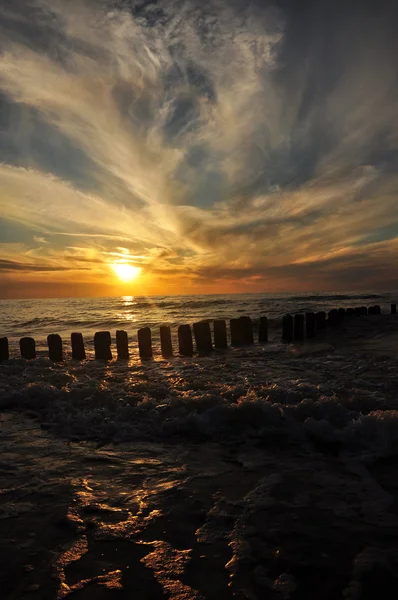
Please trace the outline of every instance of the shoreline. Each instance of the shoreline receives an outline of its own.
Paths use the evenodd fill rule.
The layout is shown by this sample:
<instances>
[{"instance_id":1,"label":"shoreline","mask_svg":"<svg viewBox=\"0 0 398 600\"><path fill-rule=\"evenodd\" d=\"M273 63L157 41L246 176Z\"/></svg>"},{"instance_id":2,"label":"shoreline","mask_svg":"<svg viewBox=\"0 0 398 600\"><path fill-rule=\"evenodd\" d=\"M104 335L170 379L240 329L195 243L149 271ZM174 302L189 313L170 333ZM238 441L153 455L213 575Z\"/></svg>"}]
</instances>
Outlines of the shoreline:
<instances>
[{"instance_id":1,"label":"shoreline","mask_svg":"<svg viewBox=\"0 0 398 600\"><path fill-rule=\"evenodd\" d=\"M373 599L377 593L388 599L389 589L397 589L398 469L396 462L398 451L398 319L383 316L353 321L313 342L293 345L270 344L229 350L223 355L119 366L116 360L104 366L92 361L78 366L71 363L51 367L48 360L12 361L0 367L1 406L0 419L0 527L1 583L5 600L38 598L45 600L68 598L112 600L117 598L197 600L206 599L337 600Z\"/></svg>"}]
</instances>

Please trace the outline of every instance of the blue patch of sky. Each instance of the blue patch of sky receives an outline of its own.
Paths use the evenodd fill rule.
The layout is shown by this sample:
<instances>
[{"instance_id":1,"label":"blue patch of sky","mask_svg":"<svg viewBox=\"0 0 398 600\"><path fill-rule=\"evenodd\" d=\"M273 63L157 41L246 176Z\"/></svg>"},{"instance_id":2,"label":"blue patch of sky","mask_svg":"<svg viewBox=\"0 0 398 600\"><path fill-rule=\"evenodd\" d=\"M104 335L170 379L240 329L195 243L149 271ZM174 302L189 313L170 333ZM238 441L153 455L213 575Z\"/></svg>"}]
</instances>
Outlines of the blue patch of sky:
<instances>
[{"instance_id":1,"label":"blue patch of sky","mask_svg":"<svg viewBox=\"0 0 398 600\"><path fill-rule=\"evenodd\" d=\"M4 94L0 94L0 162L19 167L33 168L47 173L51 173L62 179L70 181L77 187L83 190L91 190L97 187L95 176L96 166L90 158L75 144L55 127L45 122L38 111L25 105L14 103Z\"/></svg>"}]
</instances>

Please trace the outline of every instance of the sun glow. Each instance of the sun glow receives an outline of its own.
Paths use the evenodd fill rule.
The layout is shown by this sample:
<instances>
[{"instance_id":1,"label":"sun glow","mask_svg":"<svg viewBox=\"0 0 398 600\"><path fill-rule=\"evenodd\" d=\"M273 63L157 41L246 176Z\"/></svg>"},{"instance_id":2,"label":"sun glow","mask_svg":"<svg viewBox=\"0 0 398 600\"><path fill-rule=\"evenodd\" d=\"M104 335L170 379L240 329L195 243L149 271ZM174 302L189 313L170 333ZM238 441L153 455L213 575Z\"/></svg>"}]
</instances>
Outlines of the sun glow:
<instances>
[{"instance_id":1,"label":"sun glow","mask_svg":"<svg viewBox=\"0 0 398 600\"><path fill-rule=\"evenodd\" d=\"M141 268L125 263L113 263L111 266L112 269L118 277L122 282L129 282L137 278L141 272Z\"/></svg>"}]
</instances>

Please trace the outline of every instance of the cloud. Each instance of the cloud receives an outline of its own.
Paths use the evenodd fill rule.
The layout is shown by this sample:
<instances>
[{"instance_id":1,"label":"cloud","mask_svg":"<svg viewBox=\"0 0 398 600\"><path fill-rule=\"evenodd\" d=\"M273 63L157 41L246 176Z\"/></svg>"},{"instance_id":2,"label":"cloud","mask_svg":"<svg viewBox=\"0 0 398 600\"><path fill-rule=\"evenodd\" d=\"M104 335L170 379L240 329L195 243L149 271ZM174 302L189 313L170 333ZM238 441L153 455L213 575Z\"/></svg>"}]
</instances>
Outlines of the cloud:
<instances>
[{"instance_id":1,"label":"cloud","mask_svg":"<svg viewBox=\"0 0 398 600\"><path fill-rule=\"evenodd\" d=\"M33 0L28 4L18 1L0 8L1 45L0 66L0 157L0 209L5 218L37 231L33 241L47 248L31 248L27 240L23 250L51 269L68 267L70 238L76 239L82 262L92 263L91 277L103 277L108 262L123 253L155 277L183 277L212 282L227 278L258 281L259 290L274 285L303 286L303 272L310 287L317 287L315 272L322 275L323 286L349 285L350 279L346 274L357 268L359 286L375 283L365 262L375 267L396 251L398 177L398 112L395 56L398 50L393 24L397 9L382 6L373 12L366 6L359 12L350 5L331 11L329 2L306 3L299 11L294 3L184 0L136 3L81 0ZM379 268L378 285L386 284L384 269ZM69 267L82 268L75 254Z\"/></svg>"}]
</instances>

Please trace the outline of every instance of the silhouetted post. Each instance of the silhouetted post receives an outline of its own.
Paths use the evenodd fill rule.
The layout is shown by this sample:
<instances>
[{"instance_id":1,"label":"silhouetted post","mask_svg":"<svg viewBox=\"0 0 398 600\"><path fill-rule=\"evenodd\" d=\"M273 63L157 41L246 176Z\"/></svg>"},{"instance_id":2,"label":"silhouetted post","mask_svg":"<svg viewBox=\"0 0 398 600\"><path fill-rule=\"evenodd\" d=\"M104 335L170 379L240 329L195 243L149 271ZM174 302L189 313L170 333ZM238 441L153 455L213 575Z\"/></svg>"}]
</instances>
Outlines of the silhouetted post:
<instances>
[{"instance_id":1,"label":"silhouetted post","mask_svg":"<svg viewBox=\"0 0 398 600\"><path fill-rule=\"evenodd\" d=\"M57 334L51 334L47 336L47 340L49 352L49 358L54 362L63 362L63 350L62 341L61 337Z\"/></svg>"},{"instance_id":2,"label":"silhouetted post","mask_svg":"<svg viewBox=\"0 0 398 600\"><path fill-rule=\"evenodd\" d=\"M294 324L294 320L292 315L285 315L282 320L282 340L285 342L292 342L293 340Z\"/></svg>"},{"instance_id":3,"label":"silhouetted post","mask_svg":"<svg viewBox=\"0 0 398 600\"><path fill-rule=\"evenodd\" d=\"M377 305L373 308L375 309L375 313L373 314L377 314L380 315L381 313L381 307L378 305Z\"/></svg>"},{"instance_id":4,"label":"silhouetted post","mask_svg":"<svg viewBox=\"0 0 398 600\"><path fill-rule=\"evenodd\" d=\"M195 339L196 347L198 353L209 353L213 351L212 340L211 335L210 326L209 322L205 322L197 322L193 324L193 331Z\"/></svg>"},{"instance_id":5,"label":"silhouetted post","mask_svg":"<svg viewBox=\"0 0 398 600\"><path fill-rule=\"evenodd\" d=\"M34 359L36 358L36 354L35 341L33 338L29 337L25 337L20 339L20 345L21 357L27 359Z\"/></svg>"},{"instance_id":6,"label":"silhouetted post","mask_svg":"<svg viewBox=\"0 0 398 600\"><path fill-rule=\"evenodd\" d=\"M213 324L214 328L214 344L216 349L227 349L227 331L226 324L225 320L214 320Z\"/></svg>"},{"instance_id":7,"label":"silhouetted post","mask_svg":"<svg viewBox=\"0 0 398 600\"><path fill-rule=\"evenodd\" d=\"M86 359L86 354L84 344L83 337L81 333L72 333L71 336L72 356L72 360L76 360L80 361Z\"/></svg>"},{"instance_id":8,"label":"silhouetted post","mask_svg":"<svg viewBox=\"0 0 398 600\"><path fill-rule=\"evenodd\" d=\"M138 340L140 359L148 359L152 358L153 354L152 350L151 331L149 327L145 327L138 330Z\"/></svg>"},{"instance_id":9,"label":"silhouetted post","mask_svg":"<svg viewBox=\"0 0 398 600\"><path fill-rule=\"evenodd\" d=\"M160 326L161 355L165 358L170 358L173 354L171 335L171 331L169 326Z\"/></svg>"},{"instance_id":10,"label":"silhouetted post","mask_svg":"<svg viewBox=\"0 0 398 600\"><path fill-rule=\"evenodd\" d=\"M335 327L339 325L339 318L338 311L337 309L333 309L329 311L328 316L328 325Z\"/></svg>"},{"instance_id":11,"label":"silhouetted post","mask_svg":"<svg viewBox=\"0 0 398 600\"><path fill-rule=\"evenodd\" d=\"M242 321L238 318L234 318L230 320L231 346L240 346L244 344L244 341L242 327Z\"/></svg>"},{"instance_id":12,"label":"silhouetted post","mask_svg":"<svg viewBox=\"0 0 398 600\"><path fill-rule=\"evenodd\" d=\"M368 307L364 306L359 307L361 308L361 315L366 316L367 316L368 312L367 308Z\"/></svg>"},{"instance_id":13,"label":"silhouetted post","mask_svg":"<svg viewBox=\"0 0 398 600\"><path fill-rule=\"evenodd\" d=\"M180 355L189 357L193 355L193 347L192 334L190 325L180 325L178 329L178 333L179 353Z\"/></svg>"},{"instance_id":14,"label":"silhouetted post","mask_svg":"<svg viewBox=\"0 0 398 600\"><path fill-rule=\"evenodd\" d=\"M338 311L339 318L339 322L342 323L345 319L346 314L346 310L343 308L339 308Z\"/></svg>"},{"instance_id":15,"label":"silhouetted post","mask_svg":"<svg viewBox=\"0 0 398 600\"><path fill-rule=\"evenodd\" d=\"M243 316L239 318L239 319L241 323L241 329L243 337L243 343L246 345L250 345L254 343L253 330L252 321L250 317L248 316Z\"/></svg>"},{"instance_id":16,"label":"silhouetted post","mask_svg":"<svg viewBox=\"0 0 398 600\"><path fill-rule=\"evenodd\" d=\"M326 327L326 314L324 311L320 311L316 313L315 317L316 325L316 329L318 330L325 329Z\"/></svg>"},{"instance_id":17,"label":"silhouetted post","mask_svg":"<svg viewBox=\"0 0 398 600\"><path fill-rule=\"evenodd\" d=\"M128 336L126 331L122 330L116 330L116 337L117 355L119 360L128 360L129 358Z\"/></svg>"},{"instance_id":18,"label":"silhouetted post","mask_svg":"<svg viewBox=\"0 0 398 600\"><path fill-rule=\"evenodd\" d=\"M391 304L391 314L394 315L395 315L397 311L396 310L396 304L394 303L395 304Z\"/></svg>"},{"instance_id":19,"label":"silhouetted post","mask_svg":"<svg viewBox=\"0 0 398 600\"><path fill-rule=\"evenodd\" d=\"M111 345L111 335L109 331L101 331L95 333L94 338L95 360L112 360Z\"/></svg>"},{"instance_id":20,"label":"silhouetted post","mask_svg":"<svg viewBox=\"0 0 398 600\"><path fill-rule=\"evenodd\" d=\"M347 308L346 311L346 316L349 317L355 317L355 309L353 308Z\"/></svg>"},{"instance_id":21,"label":"silhouetted post","mask_svg":"<svg viewBox=\"0 0 398 600\"><path fill-rule=\"evenodd\" d=\"M307 338L311 338L315 337L315 327L316 323L315 318L315 313L313 312L309 312L305 314L306 328L306 334Z\"/></svg>"},{"instance_id":22,"label":"silhouetted post","mask_svg":"<svg viewBox=\"0 0 398 600\"><path fill-rule=\"evenodd\" d=\"M9 360L9 349L8 338L6 337L2 337L4 338L0 338L0 362L4 361Z\"/></svg>"},{"instance_id":23,"label":"silhouetted post","mask_svg":"<svg viewBox=\"0 0 398 600\"><path fill-rule=\"evenodd\" d=\"M302 314L295 314L294 317L294 340L300 341L304 340L304 315Z\"/></svg>"},{"instance_id":24,"label":"silhouetted post","mask_svg":"<svg viewBox=\"0 0 398 600\"><path fill-rule=\"evenodd\" d=\"M355 316L358 317L362 315L362 312L361 307L355 307Z\"/></svg>"},{"instance_id":25,"label":"silhouetted post","mask_svg":"<svg viewBox=\"0 0 398 600\"><path fill-rule=\"evenodd\" d=\"M259 324L259 341L260 343L264 343L268 342L268 318L264 316L260 317Z\"/></svg>"}]
</instances>

